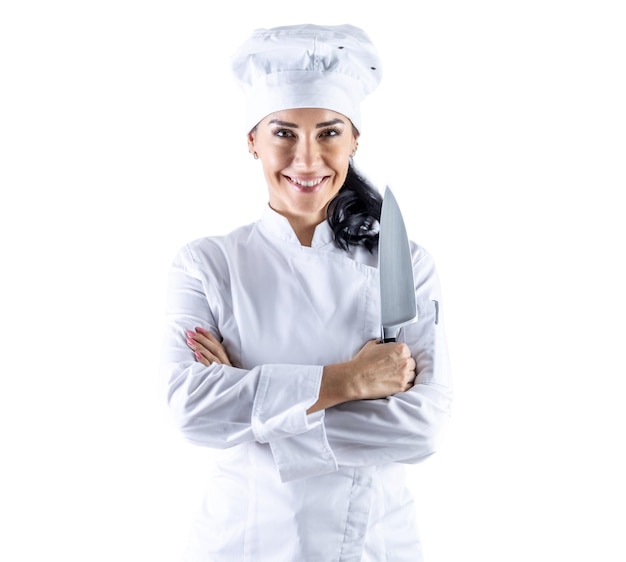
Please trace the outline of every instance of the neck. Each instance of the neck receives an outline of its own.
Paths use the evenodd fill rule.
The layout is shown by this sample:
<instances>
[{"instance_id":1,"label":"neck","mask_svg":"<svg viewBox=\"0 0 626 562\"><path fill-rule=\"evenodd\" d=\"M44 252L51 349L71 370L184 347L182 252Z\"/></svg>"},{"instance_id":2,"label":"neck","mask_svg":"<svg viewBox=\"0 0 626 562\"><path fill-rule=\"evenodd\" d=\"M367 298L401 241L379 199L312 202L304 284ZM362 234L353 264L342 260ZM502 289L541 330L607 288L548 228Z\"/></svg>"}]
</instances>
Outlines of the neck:
<instances>
[{"instance_id":1,"label":"neck","mask_svg":"<svg viewBox=\"0 0 626 562\"><path fill-rule=\"evenodd\" d=\"M302 246L311 246L316 227L321 221L312 221L302 217L287 217L289 222Z\"/></svg>"},{"instance_id":2,"label":"neck","mask_svg":"<svg viewBox=\"0 0 626 562\"><path fill-rule=\"evenodd\" d=\"M326 218L325 214L319 215L303 215L287 213L276 209L270 205L270 207L287 219L297 238L302 246L311 246L316 227L323 222Z\"/></svg>"}]
</instances>

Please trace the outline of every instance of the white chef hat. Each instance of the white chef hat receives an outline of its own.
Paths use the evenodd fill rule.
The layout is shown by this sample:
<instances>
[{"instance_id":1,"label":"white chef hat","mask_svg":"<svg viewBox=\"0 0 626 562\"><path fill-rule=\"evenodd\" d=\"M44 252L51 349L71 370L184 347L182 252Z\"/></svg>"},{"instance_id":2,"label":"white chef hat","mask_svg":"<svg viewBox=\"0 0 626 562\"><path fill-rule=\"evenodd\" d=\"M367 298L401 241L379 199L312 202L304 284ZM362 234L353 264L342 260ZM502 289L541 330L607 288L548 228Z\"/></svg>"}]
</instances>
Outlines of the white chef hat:
<instances>
[{"instance_id":1,"label":"white chef hat","mask_svg":"<svg viewBox=\"0 0 626 562\"><path fill-rule=\"evenodd\" d=\"M352 25L325 26L309 24L256 29L249 38L236 52L232 59L232 69L245 95L247 108L245 122L246 132L251 131L265 116L280 110L296 108L323 108L338 112L349 118L358 131L361 127L360 106L362 100L378 86L382 75L381 63L376 49L364 31Z\"/></svg>"}]
</instances>

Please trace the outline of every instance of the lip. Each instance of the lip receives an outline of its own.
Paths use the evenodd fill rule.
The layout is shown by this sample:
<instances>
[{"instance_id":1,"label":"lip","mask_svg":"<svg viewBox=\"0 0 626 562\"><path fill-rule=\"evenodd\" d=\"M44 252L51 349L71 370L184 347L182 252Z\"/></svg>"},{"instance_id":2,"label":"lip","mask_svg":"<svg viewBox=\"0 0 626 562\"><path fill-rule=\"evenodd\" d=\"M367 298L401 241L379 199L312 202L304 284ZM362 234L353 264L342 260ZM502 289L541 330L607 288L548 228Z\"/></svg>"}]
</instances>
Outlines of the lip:
<instances>
[{"instance_id":1,"label":"lip","mask_svg":"<svg viewBox=\"0 0 626 562\"><path fill-rule=\"evenodd\" d=\"M292 188L301 193L314 193L319 191L326 182L328 178L328 176L309 178L284 176L287 181Z\"/></svg>"}]
</instances>

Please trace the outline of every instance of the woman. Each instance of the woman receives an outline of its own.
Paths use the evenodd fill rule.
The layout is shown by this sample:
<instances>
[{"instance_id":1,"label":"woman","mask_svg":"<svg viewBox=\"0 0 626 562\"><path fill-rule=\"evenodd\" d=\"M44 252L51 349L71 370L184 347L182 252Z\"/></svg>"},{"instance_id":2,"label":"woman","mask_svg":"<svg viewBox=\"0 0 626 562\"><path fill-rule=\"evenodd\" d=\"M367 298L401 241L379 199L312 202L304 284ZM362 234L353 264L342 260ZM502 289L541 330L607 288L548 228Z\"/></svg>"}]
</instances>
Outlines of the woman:
<instances>
[{"instance_id":1,"label":"woman","mask_svg":"<svg viewBox=\"0 0 626 562\"><path fill-rule=\"evenodd\" d=\"M451 394L443 325L436 304L442 302L433 258L420 247L412 244L419 321L402 329L397 343L378 343L380 321L377 261L377 229L382 197L352 167L361 125L358 105L380 80L380 61L368 37L358 27L303 25L257 30L232 59L234 71L246 92L248 150L262 165L270 201L260 220L224 236L199 239L182 248L171 267L164 358L169 404L182 434L193 443L219 449L204 503L193 528L187 561L318 562L347 561L420 561L421 554L411 497L404 484L404 463L417 463L433 453L449 416Z\"/></svg>"}]
</instances>

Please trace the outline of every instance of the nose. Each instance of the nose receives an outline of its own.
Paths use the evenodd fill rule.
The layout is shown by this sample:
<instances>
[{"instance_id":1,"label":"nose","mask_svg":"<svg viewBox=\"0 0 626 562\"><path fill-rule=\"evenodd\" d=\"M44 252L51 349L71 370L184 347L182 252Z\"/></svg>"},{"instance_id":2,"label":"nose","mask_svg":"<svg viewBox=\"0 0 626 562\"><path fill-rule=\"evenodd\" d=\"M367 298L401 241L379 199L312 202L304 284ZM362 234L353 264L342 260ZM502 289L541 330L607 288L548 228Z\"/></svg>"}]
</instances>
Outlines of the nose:
<instances>
[{"instance_id":1,"label":"nose","mask_svg":"<svg viewBox=\"0 0 626 562\"><path fill-rule=\"evenodd\" d=\"M320 148L314 139L310 139L305 137L298 140L294 156L294 163L303 168L311 168L320 159Z\"/></svg>"}]
</instances>

